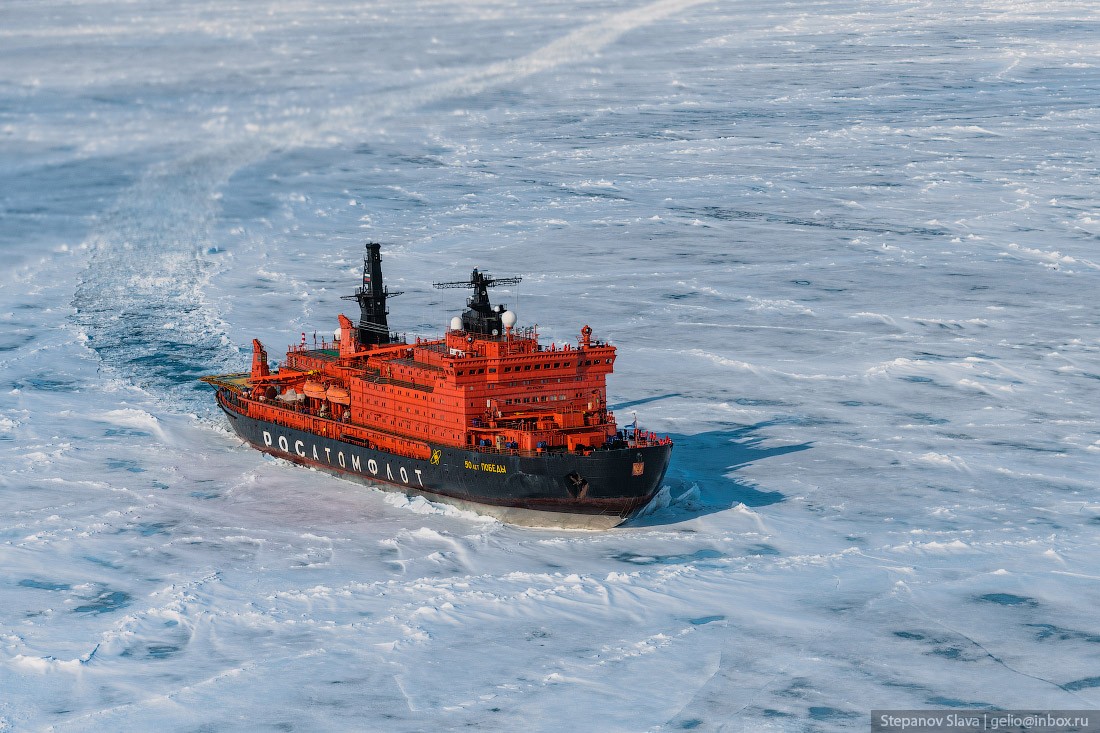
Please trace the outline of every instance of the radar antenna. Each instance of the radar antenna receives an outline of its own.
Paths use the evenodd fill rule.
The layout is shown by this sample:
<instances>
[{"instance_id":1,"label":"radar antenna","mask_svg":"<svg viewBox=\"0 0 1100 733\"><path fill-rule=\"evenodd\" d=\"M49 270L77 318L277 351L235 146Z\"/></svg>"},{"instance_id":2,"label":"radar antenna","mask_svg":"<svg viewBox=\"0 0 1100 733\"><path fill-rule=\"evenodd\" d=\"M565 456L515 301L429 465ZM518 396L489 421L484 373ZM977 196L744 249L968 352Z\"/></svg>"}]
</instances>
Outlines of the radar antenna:
<instances>
[{"instance_id":1,"label":"radar antenna","mask_svg":"<svg viewBox=\"0 0 1100 733\"><path fill-rule=\"evenodd\" d=\"M502 306L492 307L488 295L488 288L500 285L514 285L523 281L520 276L494 278L480 272L475 267L469 280L432 283L434 288L440 289L463 288L474 288L474 293L467 301L468 310L462 315L463 329L469 332L498 336L502 331L501 315L506 309Z\"/></svg>"}]
</instances>

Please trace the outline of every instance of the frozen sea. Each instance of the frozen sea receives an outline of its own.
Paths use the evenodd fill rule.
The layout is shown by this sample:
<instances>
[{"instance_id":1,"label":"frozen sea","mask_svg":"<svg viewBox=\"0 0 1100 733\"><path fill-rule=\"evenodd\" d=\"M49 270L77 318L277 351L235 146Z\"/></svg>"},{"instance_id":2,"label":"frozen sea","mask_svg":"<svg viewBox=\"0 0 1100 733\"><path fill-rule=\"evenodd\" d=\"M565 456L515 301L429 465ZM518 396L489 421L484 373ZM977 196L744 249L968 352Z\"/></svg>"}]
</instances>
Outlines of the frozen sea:
<instances>
[{"instance_id":1,"label":"frozen sea","mask_svg":"<svg viewBox=\"0 0 1100 733\"><path fill-rule=\"evenodd\" d=\"M1100 194L1100 12L1093 0L684 0L240 1L5 0L0 8L0 534L0 731L830 731L867 730L870 708L1100 708ZM633 525L601 534L527 530L307 471L241 446L196 376L245 368L254 335L275 355L305 332L330 333L357 278L365 239L383 241L387 283L406 292L392 303L391 324L410 335L437 335L462 304L462 291L433 291L431 281L461 279L475 266L525 280L500 296L551 342L573 341L585 322L620 349L609 396L619 415L677 440L663 495Z\"/></svg>"}]
</instances>

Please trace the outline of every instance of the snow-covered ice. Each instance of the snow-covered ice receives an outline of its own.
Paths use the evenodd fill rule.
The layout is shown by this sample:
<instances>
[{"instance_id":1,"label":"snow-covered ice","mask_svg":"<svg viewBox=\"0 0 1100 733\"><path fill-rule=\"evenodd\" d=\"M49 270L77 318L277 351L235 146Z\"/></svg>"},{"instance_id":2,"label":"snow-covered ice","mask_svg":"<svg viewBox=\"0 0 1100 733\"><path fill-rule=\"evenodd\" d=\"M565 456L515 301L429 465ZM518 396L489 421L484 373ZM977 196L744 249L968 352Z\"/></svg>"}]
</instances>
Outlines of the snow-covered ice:
<instances>
[{"instance_id":1,"label":"snow-covered ice","mask_svg":"<svg viewBox=\"0 0 1100 733\"><path fill-rule=\"evenodd\" d=\"M1100 276L1097 130L1100 126L1100 17L1091 1L822 0L818 2L413 0L228 2L7 1L0 26L0 598L0 731L427 731L866 730L870 708L974 707L1089 708L1100 707L1100 553ZM632 526L601 534L530 530L352 484L265 457L234 439L196 376L243 368L254 335L275 354L301 332L329 333L356 278L364 238L382 240L387 282L407 293L392 303L391 323L412 335L437 335L462 302L429 286L478 268L525 277L504 299L552 342L572 341L585 322L620 348L611 402L678 442L664 492Z\"/></svg>"}]
</instances>

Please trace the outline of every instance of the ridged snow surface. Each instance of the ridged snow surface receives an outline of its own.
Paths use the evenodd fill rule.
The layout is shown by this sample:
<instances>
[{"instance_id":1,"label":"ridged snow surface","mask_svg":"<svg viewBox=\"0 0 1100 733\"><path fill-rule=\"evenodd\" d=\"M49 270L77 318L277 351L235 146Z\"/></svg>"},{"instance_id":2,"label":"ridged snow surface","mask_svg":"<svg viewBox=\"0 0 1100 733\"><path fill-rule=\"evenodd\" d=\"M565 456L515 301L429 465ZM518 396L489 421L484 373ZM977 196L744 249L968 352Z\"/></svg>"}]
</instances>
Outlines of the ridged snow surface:
<instances>
[{"instance_id":1,"label":"ridged snow surface","mask_svg":"<svg viewBox=\"0 0 1100 733\"><path fill-rule=\"evenodd\" d=\"M871 707L1100 707L1100 552L1100 206L1097 186L1100 116L1100 19L1093 1L820 0L816 2L481 0L78 2L7 0L0 24L0 703L0 731L821 731L866 730ZM412 336L436 336L462 307L462 291L433 291L431 281L462 279L474 266L524 281L496 295L553 343L573 342L586 322L620 349L610 393L617 415L677 440L666 487L647 515L622 530L586 533L521 529L271 460L235 440L198 375L244 369L254 335L276 355L302 333L332 334L369 238L381 240L394 326Z\"/></svg>"}]
</instances>

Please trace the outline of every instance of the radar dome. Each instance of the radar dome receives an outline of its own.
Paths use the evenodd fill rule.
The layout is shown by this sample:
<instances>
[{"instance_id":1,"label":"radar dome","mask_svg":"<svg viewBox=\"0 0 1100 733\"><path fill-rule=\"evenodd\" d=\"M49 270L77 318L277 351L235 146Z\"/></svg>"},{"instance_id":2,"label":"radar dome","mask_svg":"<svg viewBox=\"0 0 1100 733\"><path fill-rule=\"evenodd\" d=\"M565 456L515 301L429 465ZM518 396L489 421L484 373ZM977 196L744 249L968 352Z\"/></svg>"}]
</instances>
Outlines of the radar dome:
<instances>
[{"instance_id":1,"label":"radar dome","mask_svg":"<svg viewBox=\"0 0 1100 733\"><path fill-rule=\"evenodd\" d=\"M337 328L334 332L334 339L335 341L339 341L341 337L341 330Z\"/></svg>"},{"instance_id":2,"label":"radar dome","mask_svg":"<svg viewBox=\"0 0 1100 733\"><path fill-rule=\"evenodd\" d=\"M517 317L515 313L507 309L501 316L502 324L507 328L513 328L517 321Z\"/></svg>"},{"instance_id":3,"label":"radar dome","mask_svg":"<svg viewBox=\"0 0 1100 733\"><path fill-rule=\"evenodd\" d=\"M462 319L458 316L451 318L450 325L451 330L462 330Z\"/></svg>"}]
</instances>

